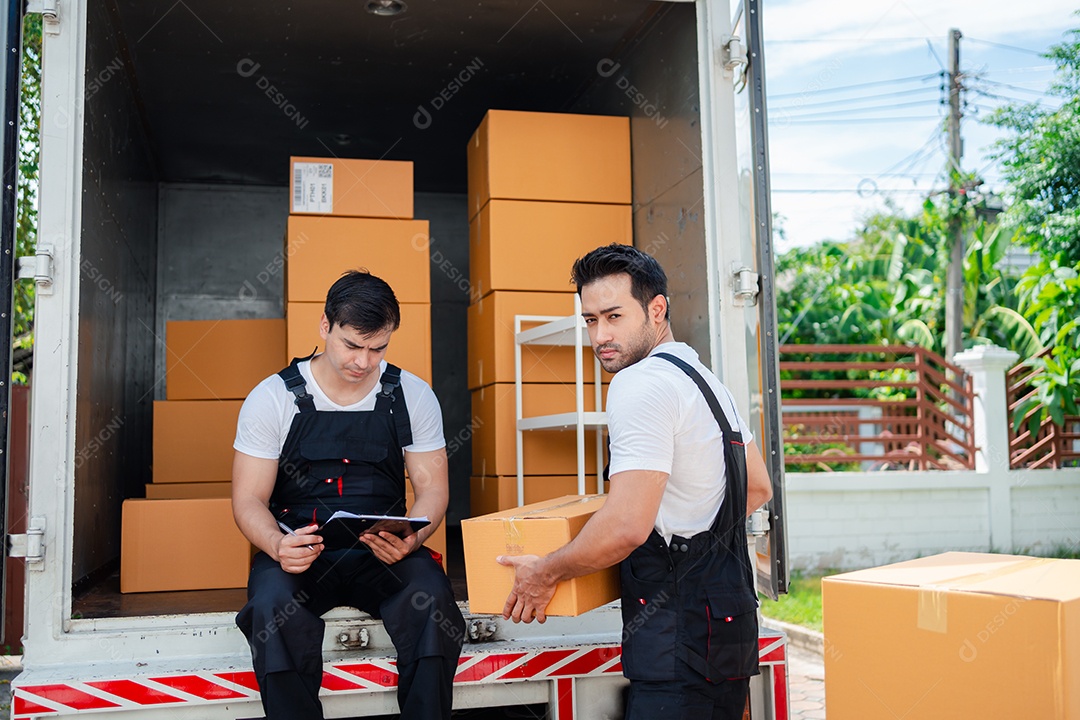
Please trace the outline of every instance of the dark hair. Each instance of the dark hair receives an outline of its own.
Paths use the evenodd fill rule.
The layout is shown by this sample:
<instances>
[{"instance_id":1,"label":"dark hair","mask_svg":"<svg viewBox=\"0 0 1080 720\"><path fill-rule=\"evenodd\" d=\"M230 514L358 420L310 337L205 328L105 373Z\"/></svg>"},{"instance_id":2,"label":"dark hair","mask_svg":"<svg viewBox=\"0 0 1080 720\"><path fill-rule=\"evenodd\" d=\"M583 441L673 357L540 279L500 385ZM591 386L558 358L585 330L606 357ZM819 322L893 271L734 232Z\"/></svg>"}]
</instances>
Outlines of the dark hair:
<instances>
[{"instance_id":1,"label":"dark hair","mask_svg":"<svg viewBox=\"0 0 1080 720\"><path fill-rule=\"evenodd\" d=\"M324 311L331 328L340 325L352 328L365 335L388 329L397 330L400 325L400 307L392 289L384 280L371 274L366 270L351 270L344 273L328 291Z\"/></svg>"},{"instance_id":2,"label":"dark hair","mask_svg":"<svg viewBox=\"0 0 1080 720\"><path fill-rule=\"evenodd\" d=\"M631 281L631 294L640 303L648 315L648 304L658 295L667 296L667 280L665 272L653 257L631 246L615 243L597 248L575 261L572 271L572 278L577 287L577 292L580 296L582 287L605 277L620 274L627 274ZM669 310L665 315L665 319L669 319Z\"/></svg>"}]
</instances>

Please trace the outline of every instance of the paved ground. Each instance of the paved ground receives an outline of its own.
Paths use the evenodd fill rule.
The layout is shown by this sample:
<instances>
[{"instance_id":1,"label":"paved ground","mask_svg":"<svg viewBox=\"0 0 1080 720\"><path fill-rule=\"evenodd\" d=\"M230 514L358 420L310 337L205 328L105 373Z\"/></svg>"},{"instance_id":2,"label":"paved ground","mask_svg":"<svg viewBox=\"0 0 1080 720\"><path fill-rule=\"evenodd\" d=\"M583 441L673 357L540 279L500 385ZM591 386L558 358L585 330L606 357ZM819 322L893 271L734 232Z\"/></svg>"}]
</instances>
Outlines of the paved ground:
<instances>
[{"instance_id":1,"label":"paved ground","mask_svg":"<svg viewBox=\"0 0 1080 720\"><path fill-rule=\"evenodd\" d=\"M788 671L791 720L825 720L825 711L824 670L822 657L816 653L789 645L788 652Z\"/></svg>"}]
</instances>

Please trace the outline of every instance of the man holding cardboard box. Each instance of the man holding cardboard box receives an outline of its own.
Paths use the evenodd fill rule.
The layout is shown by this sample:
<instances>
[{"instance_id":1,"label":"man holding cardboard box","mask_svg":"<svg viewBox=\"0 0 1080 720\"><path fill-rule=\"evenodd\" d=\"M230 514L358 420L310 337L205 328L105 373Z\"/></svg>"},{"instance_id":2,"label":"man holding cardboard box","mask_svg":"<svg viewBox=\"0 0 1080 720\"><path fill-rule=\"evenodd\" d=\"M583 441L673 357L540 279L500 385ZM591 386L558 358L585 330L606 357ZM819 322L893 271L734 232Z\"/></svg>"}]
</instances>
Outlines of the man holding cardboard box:
<instances>
[{"instance_id":1,"label":"man holding cardboard box","mask_svg":"<svg viewBox=\"0 0 1080 720\"><path fill-rule=\"evenodd\" d=\"M675 342L669 325L666 275L654 258L631 247L615 244L592 251L574 263L573 273L593 349L605 370L613 373L607 405L610 459L610 495L571 543L546 556L503 556L498 561L515 567L515 582L503 614L515 621L545 620L545 609L559 582L621 563L621 603L624 623L622 665L631 682L626 718L742 719L751 675L758 674L757 605L745 531L745 518L771 497L771 484L762 458L745 423L738 417L733 397L686 344Z\"/></svg>"},{"instance_id":2,"label":"man holding cardboard box","mask_svg":"<svg viewBox=\"0 0 1080 720\"><path fill-rule=\"evenodd\" d=\"M320 328L326 352L293 363L255 388L242 406L238 423L233 474L233 512L242 533L262 551L253 558L246 603L236 622L248 638L267 719L300 720L323 717L318 695L322 677L323 613L338 605L351 605L382 619L398 653L398 698L402 718L449 718L453 680L464 634L464 622L444 572L422 544L442 521L448 502L447 466L440 407L429 385L416 376L387 363L383 357L400 320L400 309L391 287L367 272L348 272L329 289ZM387 531L350 537L351 542L334 546L329 529L319 530L335 511L380 515L405 515L405 468L415 493L412 517L426 516L432 523L400 537Z\"/></svg>"}]
</instances>

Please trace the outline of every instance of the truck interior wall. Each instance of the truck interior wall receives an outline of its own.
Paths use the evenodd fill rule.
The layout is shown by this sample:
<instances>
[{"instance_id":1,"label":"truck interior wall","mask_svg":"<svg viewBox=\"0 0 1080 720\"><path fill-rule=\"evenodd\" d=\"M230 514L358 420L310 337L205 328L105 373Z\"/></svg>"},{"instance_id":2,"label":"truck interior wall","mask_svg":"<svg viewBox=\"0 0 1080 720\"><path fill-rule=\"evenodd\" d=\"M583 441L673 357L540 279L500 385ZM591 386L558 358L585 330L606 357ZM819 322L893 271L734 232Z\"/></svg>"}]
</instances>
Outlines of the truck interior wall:
<instances>
[{"instance_id":1,"label":"truck interior wall","mask_svg":"<svg viewBox=\"0 0 1080 720\"><path fill-rule=\"evenodd\" d=\"M126 64L126 52L105 3L88 5L82 211L81 221L77 403L75 420L73 577L76 581L110 564L119 556L121 503L124 498L135 494L149 474L151 417L154 388L154 317L157 205L156 169Z\"/></svg>"},{"instance_id":2,"label":"truck interior wall","mask_svg":"<svg viewBox=\"0 0 1080 720\"><path fill-rule=\"evenodd\" d=\"M710 365L709 301L704 223L696 7L690 3L671 4L655 17L616 57L597 58L597 79L571 110L577 112L630 116L633 170L634 245L658 259L668 275L672 327L676 339L690 344L700 353L703 364Z\"/></svg>"}]
</instances>

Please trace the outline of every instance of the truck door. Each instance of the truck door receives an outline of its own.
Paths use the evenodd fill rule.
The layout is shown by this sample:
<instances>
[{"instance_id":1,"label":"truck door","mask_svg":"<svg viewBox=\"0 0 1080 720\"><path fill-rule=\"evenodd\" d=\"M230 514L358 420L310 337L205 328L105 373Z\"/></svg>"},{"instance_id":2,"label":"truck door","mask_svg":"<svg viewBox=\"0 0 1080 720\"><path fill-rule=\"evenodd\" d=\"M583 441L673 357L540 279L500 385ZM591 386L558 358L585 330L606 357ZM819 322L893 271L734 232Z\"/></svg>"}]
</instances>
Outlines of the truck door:
<instances>
[{"instance_id":1,"label":"truck door","mask_svg":"<svg viewBox=\"0 0 1080 720\"><path fill-rule=\"evenodd\" d=\"M747 293L757 289L757 343L748 343L748 363L757 362L759 385L752 405L759 415L756 425L751 421L772 480L774 498L768 503L767 528L756 540L758 589L773 599L787 591L786 530L784 514L784 475L781 408L778 363L778 342L772 235L765 78L762 32L762 0L743 0L733 8L732 37L738 40L729 44L727 61L737 75L734 81L740 213L747 223L742 234L748 235L756 267L744 275L735 274L736 295L744 286ZM764 517L752 519L761 528ZM753 287L755 273L758 287Z\"/></svg>"},{"instance_id":2,"label":"truck door","mask_svg":"<svg viewBox=\"0 0 1080 720\"><path fill-rule=\"evenodd\" d=\"M6 0L0 9L0 36L4 42L4 50L0 59L0 74L3 82L0 97L0 110L3 122L0 128L0 160L2 164L3 182L0 188L0 255L0 285L3 289L3 298L0 302L0 368L0 521L3 525L5 541L7 537L7 496L9 472L9 456L8 447L11 398L10 380L12 372L12 314L14 302L16 215L16 192L19 155L18 124L19 85L22 53L22 2L18 0ZM0 553L0 578L4 586L0 590L0 614L6 618L6 559L8 554L5 542L5 552ZM18 645L18 638L0 637L1 642Z\"/></svg>"}]
</instances>

